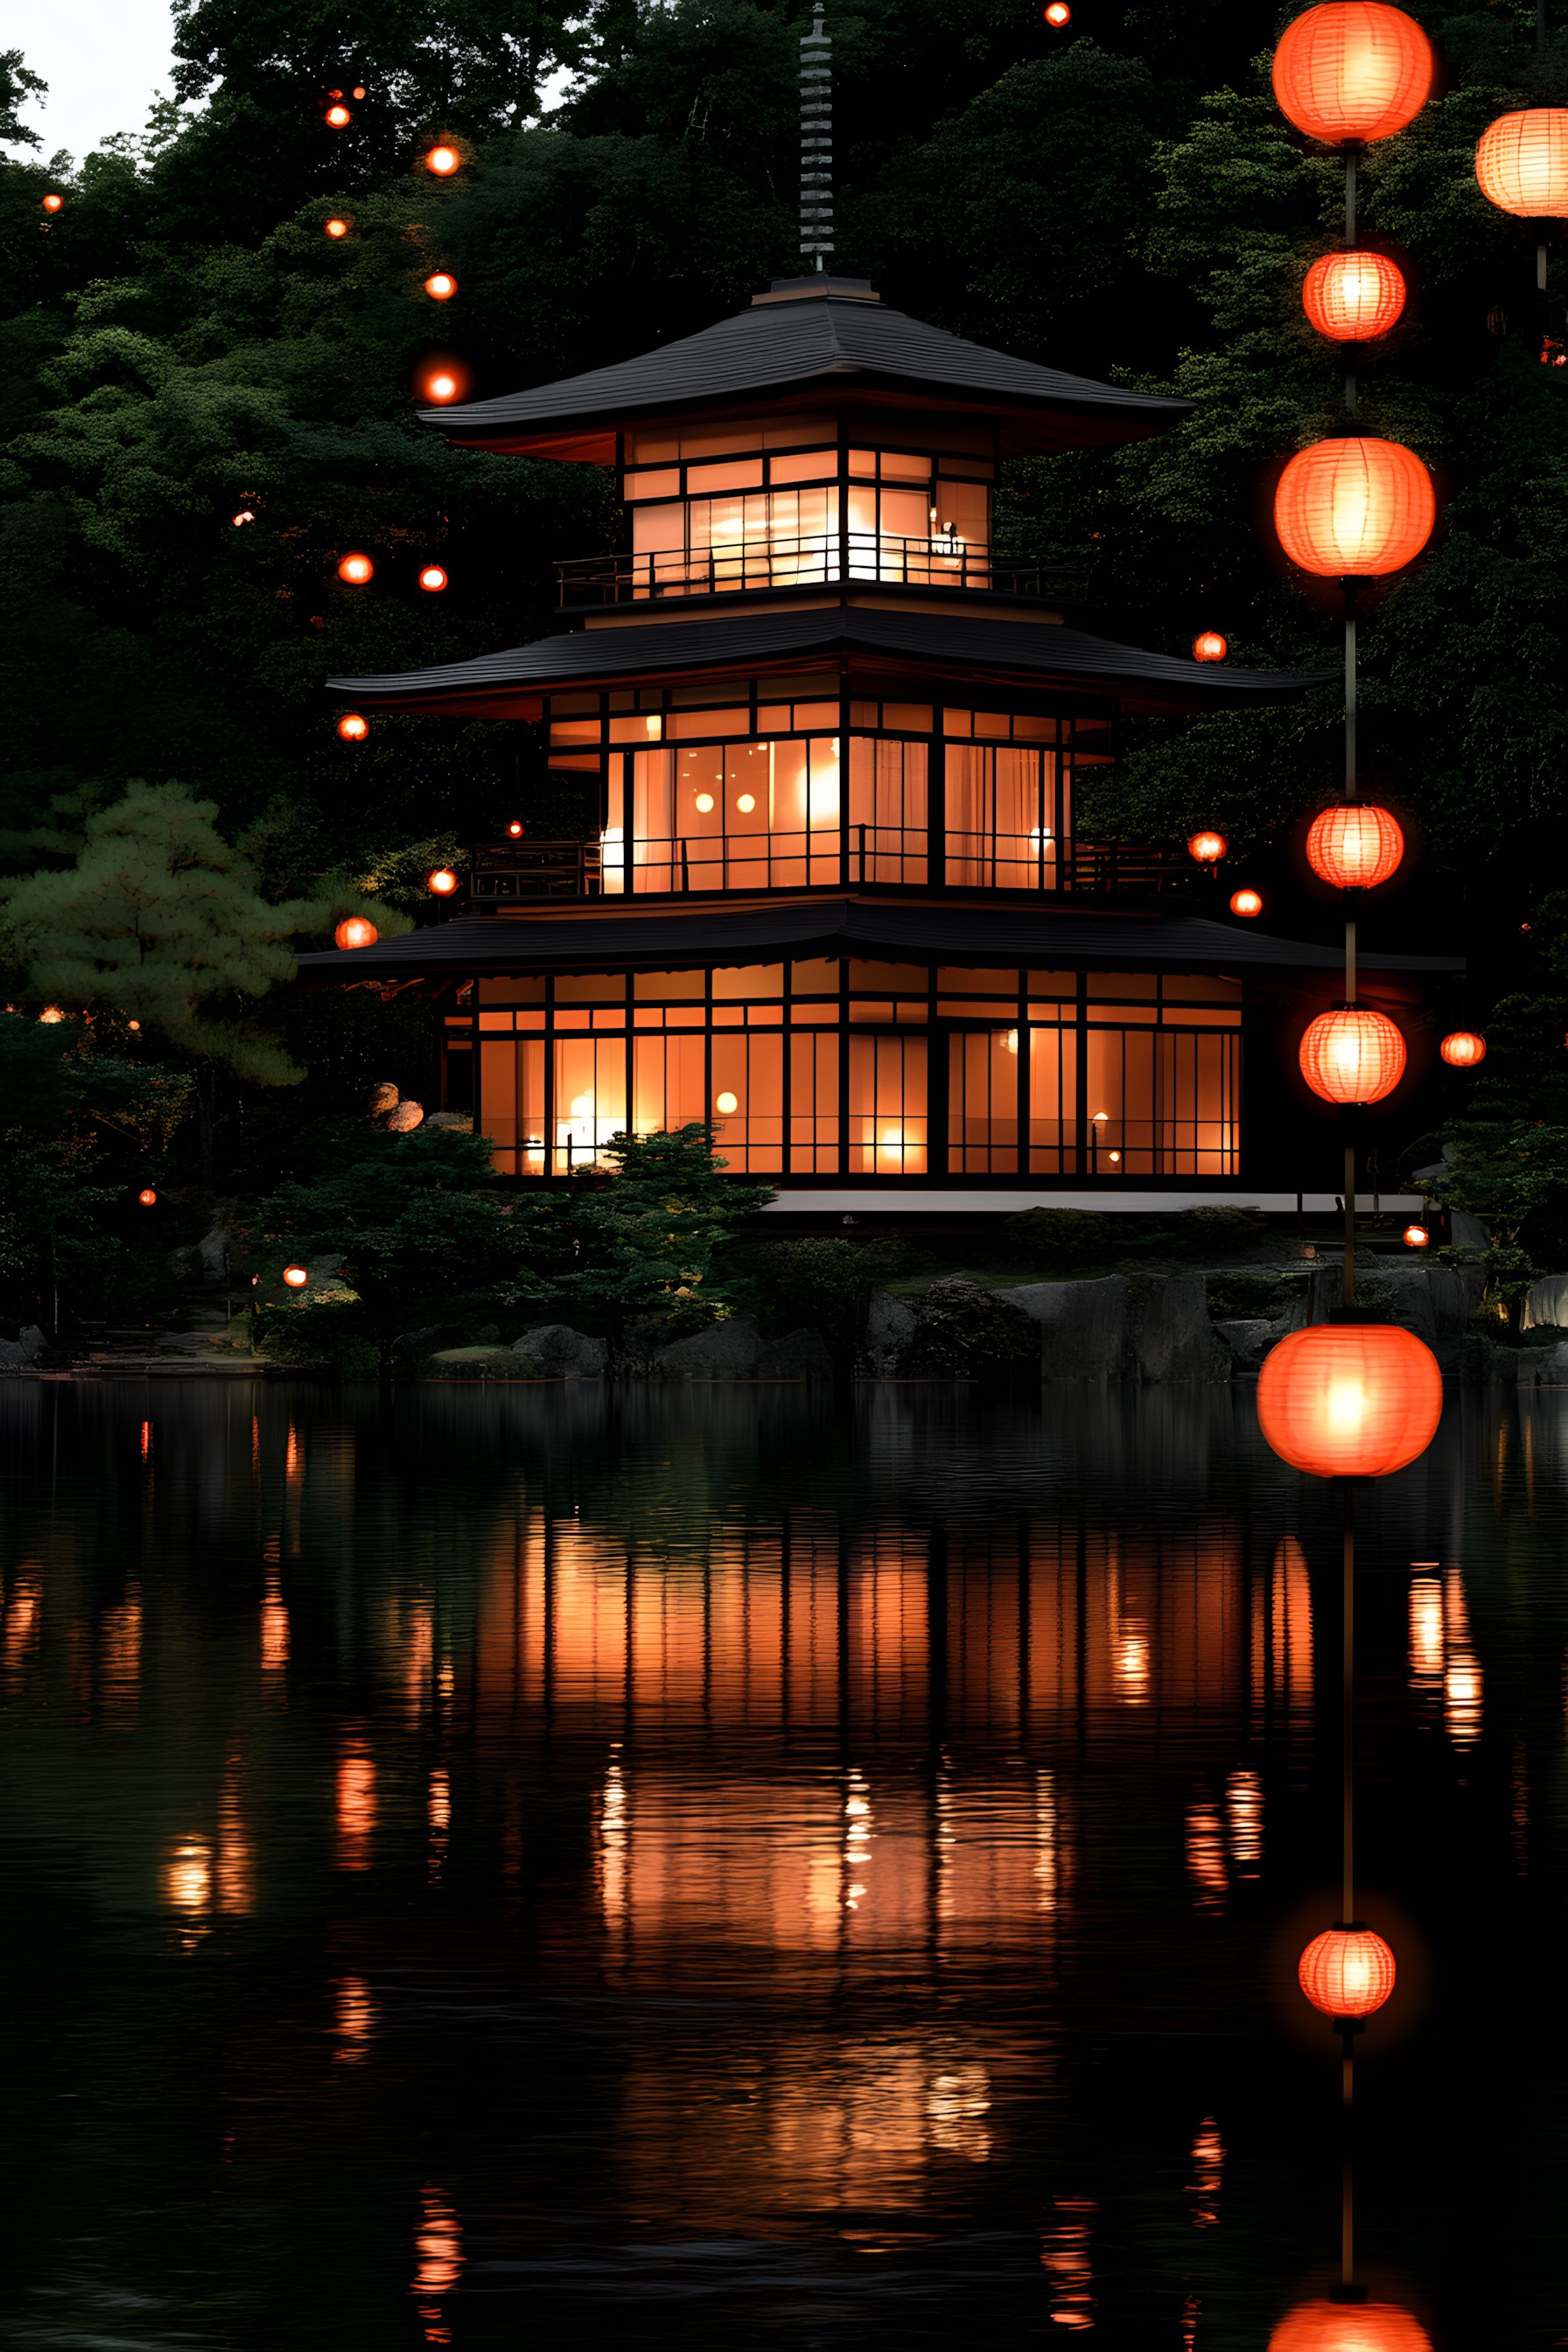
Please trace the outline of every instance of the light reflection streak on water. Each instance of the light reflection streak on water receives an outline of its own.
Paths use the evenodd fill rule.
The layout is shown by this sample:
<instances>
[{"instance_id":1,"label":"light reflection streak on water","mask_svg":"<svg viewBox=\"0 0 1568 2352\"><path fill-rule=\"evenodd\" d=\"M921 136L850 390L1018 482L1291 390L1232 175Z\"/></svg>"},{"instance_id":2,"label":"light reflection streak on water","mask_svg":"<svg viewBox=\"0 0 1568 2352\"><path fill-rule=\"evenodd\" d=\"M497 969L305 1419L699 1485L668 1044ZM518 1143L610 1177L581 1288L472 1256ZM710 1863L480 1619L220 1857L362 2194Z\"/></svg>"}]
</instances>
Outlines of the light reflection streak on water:
<instances>
[{"instance_id":1,"label":"light reflection streak on water","mask_svg":"<svg viewBox=\"0 0 1568 2352\"><path fill-rule=\"evenodd\" d=\"M1193 2227L1202 2230L1215 2227L1219 2221L1218 2201L1222 2182L1225 2151L1215 2119L1205 2116L1195 2132L1191 2153L1193 2178L1187 2188Z\"/></svg>"},{"instance_id":2,"label":"light reflection streak on water","mask_svg":"<svg viewBox=\"0 0 1568 2352\"><path fill-rule=\"evenodd\" d=\"M411 2292L415 2294L426 2342L437 2345L449 2345L453 2336L439 2300L458 2285L463 2267L461 2227L452 2200L440 2188L427 2183L422 2191L420 2224L416 2236L416 2269Z\"/></svg>"}]
</instances>

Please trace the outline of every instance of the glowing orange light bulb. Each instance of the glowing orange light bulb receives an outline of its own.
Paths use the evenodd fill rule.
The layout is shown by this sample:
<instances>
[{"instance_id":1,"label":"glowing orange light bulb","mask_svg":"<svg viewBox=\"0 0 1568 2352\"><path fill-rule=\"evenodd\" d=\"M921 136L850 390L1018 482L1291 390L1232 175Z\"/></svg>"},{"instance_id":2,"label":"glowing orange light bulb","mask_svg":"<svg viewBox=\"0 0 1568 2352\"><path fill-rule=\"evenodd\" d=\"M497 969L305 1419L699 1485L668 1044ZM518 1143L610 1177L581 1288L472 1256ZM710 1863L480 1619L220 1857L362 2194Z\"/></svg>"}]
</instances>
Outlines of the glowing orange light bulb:
<instances>
[{"instance_id":1,"label":"glowing orange light bulb","mask_svg":"<svg viewBox=\"0 0 1568 2352\"><path fill-rule=\"evenodd\" d=\"M338 719L336 731L341 739L349 742L357 742L364 740L369 733L368 721L359 713L350 713Z\"/></svg>"},{"instance_id":2,"label":"glowing orange light bulb","mask_svg":"<svg viewBox=\"0 0 1568 2352\"><path fill-rule=\"evenodd\" d=\"M1216 831L1204 829L1189 838L1187 845L1189 855L1199 864L1213 864L1224 858L1226 853L1227 844L1226 836Z\"/></svg>"},{"instance_id":3,"label":"glowing orange light bulb","mask_svg":"<svg viewBox=\"0 0 1568 2352\"><path fill-rule=\"evenodd\" d=\"M439 564L430 564L423 567L418 575L418 586L427 593L437 593L446 589L448 583L448 574Z\"/></svg>"},{"instance_id":4,"label":"glowing orange light bulb","mask_svg":"<svg viewBox=\"0 0 1568 2352\"><path fill-rule=\"evenodd\" d=\"M349 234L351 225L348 219L342 216L331 216L323 224L325 235L333 239L341 239Z\"/></svg>"},{"instance_id":5,"label":"glowing orange light bulb","mask_svg":"<svg viewBox=\"0 0 1568 2352\"><path fill-rule=\"evenodd\" d=\"M442 897L452 895L458 888L458 877L452 870L443 867L433 870L427 877L427 887L433 894Z\"/></svg>"},{"instance_id":6,"label":"glowing orange light bulb","mask_svg":"<svg viewBox=\"0 0 1568 2352\"><path fill-rule=\"evenodd\" d=\"M424 281L424 290L431 299L440 301L447 300L458 292L458 280L447 271L437 271Z\"/></svg>"},{"instance_id":7,"label":"glowing orange light bulb","mask_svg":"<svg viewBox=\"0 0 1568 2352\"><path fill-rule=\"evenodd\" d=\"M449 145L438 144L428 151L423 159L425 168L435 175L443 177L452 175L459 167L460 158L456 150Z\"/></svg>"},{"instance_id":8,"label":"glowing orange light bulb","mask_svg":"<svg viewBox=\"0 0 1568 2352\"><path fill-rule=\"evenodd\" d=\"M300 1289L307 1285L310 1279L308 1268L294 1263L283 1270L282 1279L286 1285L294 1289Z\"/></svg>"},{"instance_id":9,"label":"glowing orange light bulb","mask_svg":"<svg viewBox=\"0 0 1568 2352\"><path fill-rule=\"evenodd\" d=\"M339 577L347 583L355 585L365 584L374 577L374 564L369 556L361 551L352 551L342 557L336 567Z\"/></svg>"},{"instance_id":10,"label":"glowing orange light bulb","mask_svg":"<svg viewBox=\"0 0 1568 2352\"><path fill-rule=\"evenodd\" d=\"M1263 908L1263 899L1257 890L1249 887L1244 887L1232 894L1228 903L1232 913L1241 918L1254 918L1261 914Z\"/></svg>"}]
</instances>

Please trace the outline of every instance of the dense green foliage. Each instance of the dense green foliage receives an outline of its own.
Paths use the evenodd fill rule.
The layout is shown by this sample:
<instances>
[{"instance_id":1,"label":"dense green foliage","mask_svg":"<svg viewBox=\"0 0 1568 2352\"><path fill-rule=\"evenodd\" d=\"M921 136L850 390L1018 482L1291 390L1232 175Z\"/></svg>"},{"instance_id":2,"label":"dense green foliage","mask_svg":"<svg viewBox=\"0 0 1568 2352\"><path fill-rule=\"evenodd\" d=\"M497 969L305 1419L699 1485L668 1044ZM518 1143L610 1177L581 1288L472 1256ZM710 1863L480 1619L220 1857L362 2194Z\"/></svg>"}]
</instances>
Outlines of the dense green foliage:
<instances>
[{"instance_id":1,"label":"dense green foliage","mask_svg":"<svg viewBox=\"0 0 1568 2352\"><path fill-rule=\"evenodd\" d=\"M615 545L622 524L602 471L453 452L414 419L413 383L434 353L455 352L481 395L605 362L701 326L795 268L796 47L805 15L750 0L558 10L553 0L404 0L327 9L319 0L180 0L178 108L82 161L0 160L0 860L49 872L14 902L45 916L73 902L64 861L103 855L99 816L141 779L182 784L274 914L277 973L287 965L289 904L373 889L405 905L421 864L517 814L551 833L588 822L527 729L426 718L379 718L363 746L338 740L325 678L420 666L515 643L546 623L552 558ZM1236 0L1087 1L1066 34L999 0L860 1L834 16L840 223L835 264L935 323L1026 356L1192 397L1192 422L1150 444L1014 466L1003 488L1006 546L1088 578L1087 626L1173 651L1217 625L1241 662L1322 669L1326 691L1288 709L1136 725L1086 795L1086 830L1165 841L1218 821L1294 929L1331 919L1298 889L1299 826L1333 784L1339 751L1336 603L1282 570L1260 525L1270 468L1342 415L1338 360L1300 318L1301 274L1339 233L1340 169L1281 122L1266 80L1274 22ZM1368 911L1381 941L1468 948L1473 1023L1499 1001L1505 1064L1564 1089L1555 929L1533 902L1559 879L1568 704L1568 371L1540 363L1564 337L1568 267L1554 247L1548 295L1533 290L1533 231L1486 205L1470 168L1477 132L1504 108L1568 92L1568 35L1538 68L1526 0L1414 0L1443 58L1442 94L1362 166L1363 232L1405 255L1418 289L1409 317L1361 367L1361 424L1409 442L1440 470L1445 524L1427 558L1370 601L1362 635L1365 772L1413 824L1412 878ZM145 1034L141 1051L187 1069L197 1013L252 1034L259 1059L214 1103L218 1182L261 1191L307 1166L316 1121L348 1112L378 1053L410 1091L426 1084L406 1008L256 999L243 981ZM254 1086L294 1065L310 1071L286 1118ZM432 136L456 143L464 169L443 184L417 168ZM28 986L95 1001L37 948ZM0 58L0 116L27 93L25 55ZM376 560L369 588L344 587L334 566L350 546ZM329 90L363 84L347 131L321 121ZM421 290L437 262L460 281L445 307ZM437 553L452 585L422 595L416 571ZM265 922L250 925L249 972L268 979ZM564 68L577 78L552 113L540 92ZM1452 1079L1447 1108L1465 1111L1473 1082Z\"/></svg>"}]
</instances>

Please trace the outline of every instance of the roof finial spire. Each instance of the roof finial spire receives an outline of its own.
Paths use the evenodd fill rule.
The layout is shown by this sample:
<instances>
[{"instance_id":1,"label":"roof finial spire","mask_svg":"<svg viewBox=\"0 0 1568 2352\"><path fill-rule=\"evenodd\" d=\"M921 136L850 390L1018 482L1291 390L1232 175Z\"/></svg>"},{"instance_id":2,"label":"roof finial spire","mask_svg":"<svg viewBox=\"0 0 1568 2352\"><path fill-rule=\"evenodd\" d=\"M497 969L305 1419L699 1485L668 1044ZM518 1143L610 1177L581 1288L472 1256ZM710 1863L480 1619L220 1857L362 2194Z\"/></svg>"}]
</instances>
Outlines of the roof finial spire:
<instances>
[{"instance_id":1,"label":"roof finial spire","mask_svg":"<svg viewBox=\"0 0 1568 2352\"><path fill-rule=\"evenodd\" d=\"M824 257L833 252L831 85L831 40L826 29L824 0L814 0L812 30L801 41L801 253L815 256L817 272L824 269Z\"/></svg>"}]
</instances>

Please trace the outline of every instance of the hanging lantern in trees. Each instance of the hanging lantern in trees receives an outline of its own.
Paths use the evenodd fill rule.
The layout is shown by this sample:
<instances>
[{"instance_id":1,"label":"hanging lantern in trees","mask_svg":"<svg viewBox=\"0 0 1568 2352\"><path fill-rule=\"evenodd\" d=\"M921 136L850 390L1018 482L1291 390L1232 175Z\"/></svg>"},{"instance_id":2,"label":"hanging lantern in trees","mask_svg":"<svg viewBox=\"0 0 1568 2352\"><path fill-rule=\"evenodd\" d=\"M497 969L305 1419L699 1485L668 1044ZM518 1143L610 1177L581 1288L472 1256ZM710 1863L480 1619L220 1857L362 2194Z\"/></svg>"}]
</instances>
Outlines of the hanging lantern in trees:
<instances>
[{"instance_id":1,"label":"hanging lantern in trees","mask_svg":"<svg viewBox=\"0 0 1568 2352\"><path fill-rule=\"evenodd\" d=\"M1223 859L1226 853L1227 844L1226 836L1215 830L1203 830L1190 837L1187 844L1188 852L1194 861L1204 865L1213 865Z\"/></svg>"},{"instance_id":2,"label":"hanging lantern in trees","mask_svg":"<svg viewBox=\"0 0 1568 2352\"><path fill-rule=\"evenodd\" d=\"M1406 1246L1414 1248L1423 1248L1429 1245L1430 1235L1427 1228L1416 1223L1411 1223L1404 1231L1402 1238Z\"/></svg>"},{"instance_id":3,"label":"hanging lantern in trees","mask_svg":"<svg viewBox=\"0 0 1568 2352\"><path fill-rule=\"evenodd\" d=\"M1308 320L1320 333L1336 341L1369 341L1386 334L1404 311L1407 290L1404 275L1395 263L1382 254L1365 250L1348 250L1326 254L1311 266L1302 287L1302 303Z\"/></svg>"},{"instance_id":4,"label":"hanging lantern in trees","mask_svg":"<svg viewBox=\"0 0 1568 2352\"><path fill-rule=\"evenodd\" d=\"M362 714L349 713L341 718L337 723L336 731L341 739L348 742L360 742L367 738L369 730L368 722Z\"/></svg>"},{"instance_id":5,"label":"hanging lantern in trees","mask_svg":"<svg viewBox=\"0 0 1568 2352\"><path fill-rule=\"evenodd\" d=\"M444 359L432 363L420 380L420 392L432 404L447 404L462 396L467 388L468 372L460 363L450 359Z\"/></svg>"},{"instance_id":6,"label":"hanging lantern in trees","mask_svg":"<svg viewBox=\"0 0 1568 2352\"><path fill-rule=\"evenodd\" d=\"M337 129L346 127L352 120L352 111L347 106L339 103L331 106L326 110L324 120L329 126Z\"/></svg>"},{"instance_id":7,"label":"hanging lantern in trees","mask_svg":"<svg viewBox=\"0 0 1568 2352\"><path fill-rule=\"evenodd\" d=\"M1321 1477L1386 1475L1407 1465L1423 1453L1436 1431L1442 1409L1442 1377L1434 1355L1415 1334L1394 1324L1327 1324L1311 1326L1286 1335L1269 1352L1259 1373L1257 1407L1260 1430L1272 1450L1292 1466Z\"/></svg>"},{"instance_id":8,"label":"hanging lantern in trees","mask_svg":"<svg viewBox=\"0 0 1568 2352\"><path fill-rule=\"evenodd\" d=\"M510 837L518 838L523 835L524 827L521 821L513 820L509 823L507 829Z\"/></svg>"},{"instance_id":9,"label":"hanging lantern in trees","mask_svg":"<svg viewBox=\"0 0 1568 2352\"><path fill-rule=\"evenodd\" d=\"M452 870L442 867L433 870L427 877L427 886L431 892L438 897L449 897L458 889L458 877Z\"/></svg>"},{"instance_id":10,"label":"hanging lantern in trees","mask_svg":"<svg viewBox=\"0 0 1568 2352\"><path fill-rule=\"evenodd\" d=\"M367 95L367 89L363 86L355 86L350 93L355 100L363 100Z\"/></svg>"},{"instance_id":11,"label":"hanging lantern in trees","mask_svg":"<svg viewBox=\"0 0 1568 2352\"><path fill-rule=\"evenodd\" d=\"M292 1264L283 1269L282 1278L285 1284L292 1289L299 1290L307 1286L310 1278L308 1268L297 1264Z\"/></svg>"},{"instance_id":12,"label":"hanging lantern in trees","mask_svg":"<svg viewBox=\"0 0 1568 2352\"><path fill-rule=\"evenodd\" d=\"M357 586L367 583L374 576L374 561L362 551L351 551L341 559L336 568L338 575L344 583Z\"/></svg>"},{"instance_id":13,"label":"hanging lantern in trees","mask_svg":"<svg viewBox=\"0 0 1568 2352\"><path fill-rule=\"evenodd\" d=\"M139 1204L144 1207L150 1207L156 1204L157 1194L155 1190L149 1187L142 1190L138 1196Z\"/></svg>"},{"instance_id":14,"label":"hanging lantern in trees","mask_svg":"<svg viewBox=\"0 0 1568 2352\"><path fill-rule=\"evenodd\" d=\"M1485 1039L1476 1032L1458 1031L1444 1037L1439 1047L1442 1059L1452 1066L1462 1068L1476 1066L1484 1059L1488 1049Z\"/></svg>"},{"instance_id":15,"label":"hanging lantern in trees","mask_svg":"<svg viewBox=\"0 0 1568 2352\"><path fill-rule=\"evenodd\" d=\"M1498 119L1483 132L1477 150L1474 170L1483 194L1497 207L1517 216L1537 219L1568 217L1568 109L1541 108L1510 112Z\"/></svg>"},{"instance_id":16,"label":"hanging lantern in trees","mask_svg":"<svg viewBox=\"0 0 1568 2352\"><path fill-rule=\"evenodd\" d=\"M1431 2338L1412 2315L1399 2306L1379 2301L1346 2302L1322 2296L1299 2305L1279 2323L1268 2340L1268 2352L1432 2352Z\"/></svg>"},{"instance_id":17,"label":"hanging lantern in trees","mask_svg":"<svg viewBox=\"0 0 1568 2352\"><path fill-rule=\"evenodd\" d=\"M1045 22L1054 29L1060 29L1066 26L1070 20L1071 11L1067 0L1047 0L1047 4L1042 11Z\"/></svg>"},{"instance_id":18,"label":"hanging lantern in trees","mask_svg":"<svg viewBox=\"0 0 1568 2352\"><path fill-rule=\"evenodd\" d=\"M336 926L333 936L338 949L350 951L367 948L375 944L379 937L377 927L367 918L356 915L346 918Z\"/></svg>"},{"instance_id":19,"label":"hanging lantern in trees","mask_svg":"<svg viewBox=\"0 0 1568 2352\"><path fill-rule=\"evenodd\" d=\"M324 233L331 238L336 240L341 239L349 234L351 225L348 219L342 216L331 216L324 224Z\"/></svg>"},{"instance_id":20,"label":"hanging lantern in trees","mask_svg":"<svg viewBox=\"0 0 1568 2352\"><path fill-rule=\"evenodd\" d=\"M1227 641L1221 634L1211 629L1201 632L1193 641L1192 656L1198 663L1215 663L1225 660L1228 652Z\"/></svg>"},{"instance_id":21,"label":"hanging lantern in trees","mask_svg":"<svg viewBox=\"0 0 1568 2352\"><path fill-rule=\"evenodd\" d=\"M1239 917L1251 919L1261 915L1264 902L1260 894L1255 888L1244 887L1232 894L1229 902L1230 912Z\"/></svg>"},{"instance_id":22,"label":"hanging lantern in trees","mask_svg":"<svg viewBox=\"0 0 1568 2352\"><path fill-rule=\"evenodd\" d=\"M437 177L447 177L458 171L461 160L457 151L448 144L437 144L426 153L423 159L425 168Z\"/></svg>"},{"instance_id":23,"label":"hanging lantern in trees","mask_svg":"<svg viewBox=\"0 0 1568 2352\"><path fill-rule=\"evenodd\" d=\"M1391 877L1402 861L1405 845L1404 832L1391 812L1372 803L1337 803L1321 812L1309 828L1305 847L1309 864L1320 878L1340 888L1373 888Z\"/></svg>"},{"instance_id":24,"label":"hanging lantern in trees","mask_svg":"<svg viewBox=\"0 0 1568 2352\"><path fill-rule=\"evenodd\" d=\"M1327 577L1376 576L1398 571L1415 559L1429 540L1436 518L1436 499L1430 474L1416 454L1402 446L1379 438L1348 436L1317 443L1289 460L1275 492L1274 520L1288 559L1305 571Z\"/></svg>"},{"instance_id":25,"label":"hanging lantern in trees","mask_svg":"<svg viewBox=\"0 0 1568 2352\"><path fill-rule=\"evenodd\" d=\"M434 273L424 281L424 290L433 300L443 301L452 299L458 289L458 280L447 271L438 271Z\"/></svg>"},{"instance_id":26,"label":"hanging lantern in trees","mask_svg":"<svg viewBox=\"0 0 1568 2352\"><path fill-rule=\"evenodd\" d=\"M430 593L438 593L446 589L448 583L448 574L440 565L433 563L423 567L418 575L418 584L421 590Z\"/></svg>"},{"instance_id":27,"label":"hanging lantern in trees","mask_svg":"<svg viewBox=\"0 0 1568 2352\"><path fill-rule=\"evenodd\" d=\"M50 192L46 194L42 199L42 210L52 215L57 214L63 208L64 197L57 192Z\"/></svg>"},{"instance_id":28,"label":"hanging lantern in trees","mask_svg":"<svg viewBox=\"0 0 1568 2352\"><path fill-rule=\"evenodd\" d=\"M1430 93L1435 69L1434 51L1425 31L1410 16L1378 0L1324 0L1289 25L1274 53L1272 86L1280 109L1298 130L1329 145L1363 144L1392 136L1412 121Z\"/></svg>"},{"instance_id":29,"label":"hanging lantern in trees","mask_svg":"<svg viewBox=\"0 0 1568 2352\"><path fill-rule=\"evenodd\" d=\"M1303 1994L1321 2013L1335 2020L1362 2019L1375 2012L1390 1998L1396 1979L1394 1952L1382 1937L1362 1924L1338 1924L1316 1937L1302 1952L1297 1971Z\"/></svg>"},{"instance_id":30,"label":"hanging lantern in trees","mask_svg":"<svg viewBox=\"0 0 1568 2352\"><path fill-rule=\"evenodd\" d=\"M1394 1092L1404 1074L1408 1055L1403 1035L1392 1019L1370 1007L1351 1005L1321 1014L1309 1024L1299 1047L1300 1066L1308 1084L1321 1098L1342 1107L1369 1105Z\"/></svg>"}]
</instances>

